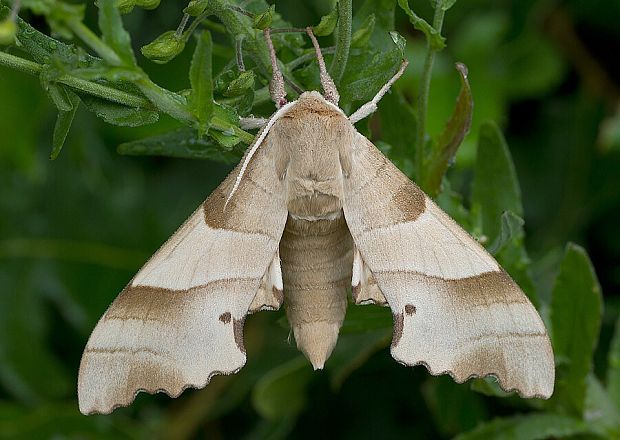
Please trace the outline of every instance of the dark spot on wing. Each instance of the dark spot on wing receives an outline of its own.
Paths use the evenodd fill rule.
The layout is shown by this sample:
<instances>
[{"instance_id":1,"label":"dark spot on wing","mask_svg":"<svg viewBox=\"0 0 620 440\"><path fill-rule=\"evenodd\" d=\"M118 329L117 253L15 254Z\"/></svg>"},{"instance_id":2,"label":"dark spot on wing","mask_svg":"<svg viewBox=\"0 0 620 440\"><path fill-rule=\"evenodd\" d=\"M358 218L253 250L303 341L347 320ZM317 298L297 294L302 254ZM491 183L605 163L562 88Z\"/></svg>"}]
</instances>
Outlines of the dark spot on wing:
<instances>
[{"instance_id":1,"label":"dark spot on wing","mask_svg":"<svg viewBox=\"0 0 620 440\"><path fill-rule=\"evenodd\" d=\"M231 320L231 313L229 312L225 312L219 316L219 320L225 324L228 324Z\"/></svg>"}]
</instances>

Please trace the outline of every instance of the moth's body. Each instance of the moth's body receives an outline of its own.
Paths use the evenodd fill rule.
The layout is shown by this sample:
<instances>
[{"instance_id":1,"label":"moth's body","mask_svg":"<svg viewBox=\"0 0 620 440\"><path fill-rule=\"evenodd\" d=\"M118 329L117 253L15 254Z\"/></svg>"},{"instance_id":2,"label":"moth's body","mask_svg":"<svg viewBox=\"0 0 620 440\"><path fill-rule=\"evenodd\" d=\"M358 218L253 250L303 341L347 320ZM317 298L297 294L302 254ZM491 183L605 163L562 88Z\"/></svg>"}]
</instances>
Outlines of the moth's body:
<instances>
[{"instance_id":1,"label":"moth's body","mask_svg":"<svg viewBox=\"0 0 620 440\"><path fill-rule=\"evenodd\" d=\"M353 126L342 112L330 105L316 92L303 94L292 109L274 124L264 142L283 146L285 162L276 164L283 167L275 172L283 177L286 190L288 217L279 247L284 291L284 306L298 346L311 361L315 368L321 368L336 344L338 333L344 319L347 305L347 293L351 283L353 260L353 242L345 221L342 208L343 198L343 164L350 164L350 145L356 132Z\"/></svg>"},{"instance_id":2,"label":"moth's body","mask_svg":"<svg viewBox=\"0 0 620 440\"><path fill-rule=\"evenodd\" d=\"M115 407L129 405L138 391L163 391L175 397L188 387L203 388L214 374L234 374L244 365L243 324L247 315L264 309L277 310L283 303L298 346L317 370L322 367L334 347L345 315L349 286L354 303L389 305L395 322L391 353L398 362L410 366L424 364L432 374L448 373L459 383L473 376L495 375L504 390L516 390L524 397L550 397L554 383L553 354L545 326L527 297L492 257L366 139L352 125L377 107L374 99L348 118L337 106L337 93L321 64L322 84L330 101L316 92L303 93L299 100L283 105L264 125L242 162L155 254L135 276L102 317L87 343L81 363L78 384L80 410L84 413L110 413ZM283 93L282 75L276 91ZM281 93L274 102L285 102ZM273 54L274 73L278 67Z\"/></svg>"}]
</instances>

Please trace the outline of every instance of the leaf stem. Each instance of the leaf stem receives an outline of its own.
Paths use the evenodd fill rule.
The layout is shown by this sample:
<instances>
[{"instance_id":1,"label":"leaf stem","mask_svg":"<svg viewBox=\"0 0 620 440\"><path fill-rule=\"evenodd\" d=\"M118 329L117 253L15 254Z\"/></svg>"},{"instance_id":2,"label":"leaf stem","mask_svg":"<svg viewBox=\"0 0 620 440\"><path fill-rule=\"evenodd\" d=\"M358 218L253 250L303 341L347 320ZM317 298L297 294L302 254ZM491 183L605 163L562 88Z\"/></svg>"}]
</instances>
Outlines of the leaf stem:
<instances>
[{"instance_id":1,"label":"leaf stem","mask_svg":"<svg viewBox=\"0 0 620 440\"><path fill-rule=\"evenodd\" d=\"M335 54L330 67L330 73L334 81L338 86L345 72L348 59L351 42L352 24L352 0L338 0L338 25L336 33L336 37Z\"/></svg>"},{"instance_id":2,"label":"leaf stem","mask_svg":"<svg viewBox=\"0 0 620 440\"><path fill-rule=\"evenodd\" d=\"M415 164L416 170L416 178L419 184L423 184L424 180L424 176L426 155L425 149L426 123L428 102L432 72L435 55L438 50L432 43L430 36L427 36L427 51L419 90L417 124ZM434 12L433 26L434 30L439 34L441 33L445 11L438 3Z\"/></svg>"}]
</instances>

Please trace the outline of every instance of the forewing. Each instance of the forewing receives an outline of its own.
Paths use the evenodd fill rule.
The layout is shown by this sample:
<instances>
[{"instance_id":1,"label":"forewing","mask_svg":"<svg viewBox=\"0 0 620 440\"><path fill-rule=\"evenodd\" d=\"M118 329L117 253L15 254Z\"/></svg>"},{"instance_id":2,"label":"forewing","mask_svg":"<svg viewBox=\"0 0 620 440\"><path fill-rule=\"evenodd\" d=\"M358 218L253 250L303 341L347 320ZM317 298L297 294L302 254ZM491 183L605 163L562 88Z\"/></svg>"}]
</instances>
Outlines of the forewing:
<instances>
[{"instance_id":1,"label":"forewing","mask_svg":"<svg viewBox=\"0 0 620 440\"><path fill-rule=\"evenodd\" d=\"M115 300L100 320L89 339L81 361L78 383L79 406L82 413L109 413L116 407L129 405L140 390L151 393L162 391L175 397L188 387L204 387L214 374L233 374L244 365L246 357L243 345L243 322L262 281L273 282L273 263L279 265L277 250L287 216L283 187L277 167L281 163L280 150L267 139L251 160L237 190L224 209L225 204L239 172L239 166L190 217L180 229L159 249Z\"/></svg>"},{"instance_id":2,"label":"forewing","mask_svg":"<svg viewBox=\"0 0 620 440\"><path fill-rule=\"evenodd\" d=\"M344 182L344 213L356 246L393 311L394 331L391 352L396 360L407 365L424 364L433 375L448 373L459 383L473 376L495 375L504 390L517 390L522 397L550 397L554 383L554 363L552 350L545 327L536 310L518 286L483 248L434 203L363 136L359 135L352 149L350 171Z\"/></svg>"}]
</instances>

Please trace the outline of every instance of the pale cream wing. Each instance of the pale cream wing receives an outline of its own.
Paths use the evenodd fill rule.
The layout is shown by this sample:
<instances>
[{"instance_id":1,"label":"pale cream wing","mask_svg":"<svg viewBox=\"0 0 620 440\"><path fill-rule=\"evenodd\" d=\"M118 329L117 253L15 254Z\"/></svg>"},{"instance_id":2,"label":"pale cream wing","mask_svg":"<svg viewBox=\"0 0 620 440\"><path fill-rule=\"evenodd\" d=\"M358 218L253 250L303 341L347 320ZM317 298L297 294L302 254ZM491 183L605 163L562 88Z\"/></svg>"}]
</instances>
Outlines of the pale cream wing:
<instances>
[{"instance_id":1,"label":"pale cream wing","mask_svg":"<svg viewBox=\"0 0 620 440\"><path fill-rule=\"evenodd\" d=\"M277 168L282 162L279 152L267 139L251 160L238 188L224 210L224 205L238 174L239 166L191 216L181 228L159 249L115 300L100 320L87 343L81 362L78 383L79 406L82 413L108 413L117 407L129 405L140 390L151 393L162 391L175 397L187 387L204 387L214 374L233 374L244 365L246 358L243 342L243 323L249 309L278 308L282 302L280 261L277 251L287 216L281 173Z\"/></svg>"},{"instance_id":2,"label":"pale cream wing","mask_svg":"<svg viewBox=\"0 0 620 440\"><path fill-rule=\"evenodd\" d=\"M549 338L544 325L536 310L517 285L484 249L446 214L364 137L360 135L352 149L350 171L345 173L343 206L346 220L363 263L368 268L393 311L394 331L391 353L396 360L407 365L424 364L433 375L448 373L459 383L471 377L495 375L504 390L517 390L522 397L550 397L554 386L554 360Z\"/></svg>"}]
</instances>

